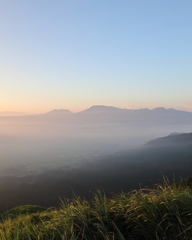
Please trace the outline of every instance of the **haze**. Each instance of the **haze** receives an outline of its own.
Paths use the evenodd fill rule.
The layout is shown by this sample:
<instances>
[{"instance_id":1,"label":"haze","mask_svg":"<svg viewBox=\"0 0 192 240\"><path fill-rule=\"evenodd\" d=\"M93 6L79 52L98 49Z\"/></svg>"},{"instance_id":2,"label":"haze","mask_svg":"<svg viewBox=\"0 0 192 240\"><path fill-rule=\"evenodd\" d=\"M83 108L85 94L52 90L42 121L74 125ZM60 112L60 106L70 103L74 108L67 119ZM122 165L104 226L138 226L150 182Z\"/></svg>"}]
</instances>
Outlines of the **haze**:
<instances>
[{"instance_id":1,"label":"haze","mask_svg":"<svg viewBox=\"0 0 192 240\"><path fill-rule=\"evenodd\" d=\"M9 174L19 176L41 173L51 169L58 169L77 168L83 163L96 161L102 157L121 151L140 147L150 140L159 137L166 136L173 132L178 132L182 133L191 131L192 123L192 113L170 109L158 108L151 110L148 109L134 110L121 109L113 107L103 106L93 106L88 109L77 113L73 113L68 110L54 110L44 114L35 115L0 117L0 125L1 129L0 136L0 150L1 176Z\"/></svg>"},{"instance_id":2,"label":"haze","mask_svg":"<svg viewBox=\"0 0 192 240\"><path fill-rule=\"evenodd\" d=\"M157 1L147 0L98 1L78 0L63 1L37 0L29 1L1 0L0 5L0 112L0 195L5 197L1 207L14 206L15 202L7 203L14 189L18 199L23 199L16 193L20 191L26 195L25 204L30 204L29 194L34 195L37 188L40 194L44 191L50 191L49 196L58 200L60 192L69 197L73 188L83 195L99 187L109 192L125 190L138 186L138 180L145 184L151 178L156 182L159 178L159 170L169 175L184 176L190 174L191 141L178 147L178 143L174 146L174 139L169 137L184 133L188 134L178 139L191 138L192 120L192 100L191 96L192 82L192 30L192 1L166 0ZM167 137L164 145L159 147L158 137ZM51 206L52 202L45 198L43 202ZM156 141L154 145L146 144L152 140Z\"/></svg>"}]
</instances>

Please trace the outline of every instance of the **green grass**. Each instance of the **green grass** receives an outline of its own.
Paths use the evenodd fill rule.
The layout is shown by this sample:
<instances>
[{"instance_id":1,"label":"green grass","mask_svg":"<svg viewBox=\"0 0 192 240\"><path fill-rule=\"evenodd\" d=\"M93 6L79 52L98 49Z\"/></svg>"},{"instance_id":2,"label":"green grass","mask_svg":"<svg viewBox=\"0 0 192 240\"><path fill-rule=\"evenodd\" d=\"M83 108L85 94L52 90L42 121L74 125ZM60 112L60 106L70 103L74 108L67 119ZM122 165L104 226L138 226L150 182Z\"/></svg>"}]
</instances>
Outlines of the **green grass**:
<instances>
[{"instance_id":1,"label":"green grass","mask_svg":"<svg viewBox=\"0 0 192 240\"><path fill-rule=\"evenodd\" d=\"M192 191L185 186L176 184L171 186L166 182L163 186L157 186L153 189L142 189L138 191L134 191L127 194L123 193L117 195L110 199L106 198L105 194L99 192L94 195L94 199L90 201L77 197L72 200L62 200L60 209L46 209L36 206L23 206L12 209L2 214L2 218L0 222L0 239L3 240L128 240L172 240L176 239L181 240L192 240Z\"/></svg>"}]
</instances>

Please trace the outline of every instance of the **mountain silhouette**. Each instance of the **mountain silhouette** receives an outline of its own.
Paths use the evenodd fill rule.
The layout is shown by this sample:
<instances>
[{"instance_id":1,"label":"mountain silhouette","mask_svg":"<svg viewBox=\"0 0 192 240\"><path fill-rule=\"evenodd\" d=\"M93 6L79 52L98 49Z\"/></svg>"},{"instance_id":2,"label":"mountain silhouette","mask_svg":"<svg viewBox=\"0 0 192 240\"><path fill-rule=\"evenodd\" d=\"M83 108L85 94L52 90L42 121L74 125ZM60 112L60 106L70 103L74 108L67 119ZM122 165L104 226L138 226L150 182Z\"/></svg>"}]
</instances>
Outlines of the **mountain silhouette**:
<instances>
[{"instance_id":1,"label":"mountain silhouette","mask_svg":"<svg viewBox=\"0 0 192 240\"><path fill-rule=\"evenodd\" d=\"M54 115L67 114L65 115L69 114L67 115L72 114L73 114L70 110L66 109L55 109L51 111L46 113L46 114L50 115Z\"/></svg>"},{"instance_id":2,"label":"mountain silhouette","mask_svg":"<svg viewBox=\"0 0 192 240\"><path fill-rule=\"evenodd\" d=\"M170 108L171 109L166 109L162 107L156 108L151 110L147 109L123 109L110 106L96 105L84 110L73 114L70 110L66 109L55 109L49 112L42 114L33 115L17 116L6 116L6 120L28 121L45 121L51 117L51 118L55 116L55 119L59 121L59 119L63 121L71 119L76 123L85 121L93 122L112 122L117 124L121 124L146 125L157 125L170 124L168 125L175 124L192 124L192 112L181 111ZM0 122L2 118L0 115Z\"/></svg>"},{"instance_id":3,"label":"mountain silhouette","mask_svg":"<svg viewBox=\"0 0 192 240\"><path fill-rule=\"evenodd\" d=\"M159 138L150 141L145 145L148 146L153 147L157 147L174 146L174 147L178 145L178 147L180 147L184 145L191 145L192 147L192 133L185 133L179 134L173 133L169 135L168 136Z\"/></svg>"},{"instance_id":4,"label":"mountain silhouette","mask_svg":"<svg viewBox=\"0 0 192 240\"><path fill-rule=\"evenodd\" d=\"M85 114L87 113L92 114L96 114L111 113L115 113L119 114L120 112L124 112L128 110L126 109L122 109L111 106L99 105L95 105L87 109L80 112L78 113Z\"/></svg>"},{"instance_id":5,"label":"mountain silhouette","mask_svg":"<svg viewBox=\"0 0 192 240\"><path fill-rule=\"evenodd\" d=\"M192 114L191 112L181 111L170 108L171 109L166 109L162 107L159 107L151 110L144 108L146 109L138 109L134 110L130 109L122 109L110 106L98 105L89 108L83 111L73 114L75 115L82 118L84 117L90 119L97 120L114 121L118 121L136 124L188 124L192 124Z\"/></svg>"}]
</instances>

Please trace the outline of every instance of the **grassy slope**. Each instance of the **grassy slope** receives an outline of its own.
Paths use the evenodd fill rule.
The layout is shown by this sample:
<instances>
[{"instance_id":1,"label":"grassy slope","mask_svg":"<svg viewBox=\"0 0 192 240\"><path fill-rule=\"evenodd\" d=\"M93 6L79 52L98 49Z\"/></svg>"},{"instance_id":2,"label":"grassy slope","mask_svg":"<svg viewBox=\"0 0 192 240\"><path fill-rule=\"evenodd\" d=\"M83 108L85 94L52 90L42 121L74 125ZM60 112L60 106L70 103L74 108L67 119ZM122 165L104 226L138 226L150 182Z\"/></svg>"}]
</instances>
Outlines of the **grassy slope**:
<instances>
[{"instance_id":1,"label":"grassy slope","mask_svg":"<svg viewBox=\"0 0 192 240\"><path fill-rule=\"evenodd\" d=\"M59 239L72 240L78 239L87 240L97 240L130 239L143 240L168 239L172 240L177 239L181 240L186 239L192 239L192 193L190 189L183 186L183 184L170 186L166 183L162 186L158 186L153 189L144 189L128 193L129 194L122 193L117 195L110 199L106 198L104 194L98 192L92 201L87 201L76 196L72 201L64 200L59 209L46 210L36 207L26 206L26 213L24 206L9 211L4 214L0 224L0 240L8 239L21 240L55 240Z\"/></svg>"}]
</instances>

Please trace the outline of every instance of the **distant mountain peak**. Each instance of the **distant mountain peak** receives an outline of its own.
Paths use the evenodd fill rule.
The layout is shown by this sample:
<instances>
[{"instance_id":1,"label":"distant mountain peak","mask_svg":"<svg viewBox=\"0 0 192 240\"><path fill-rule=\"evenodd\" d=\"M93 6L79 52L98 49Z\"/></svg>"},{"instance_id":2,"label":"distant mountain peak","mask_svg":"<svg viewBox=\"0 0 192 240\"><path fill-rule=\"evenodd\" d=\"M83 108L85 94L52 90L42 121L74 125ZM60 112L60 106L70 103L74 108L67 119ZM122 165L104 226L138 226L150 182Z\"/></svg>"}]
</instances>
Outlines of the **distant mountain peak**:
<instances>
[{"instance_id":1,"label":"distant mountain peak","mask_svg":"<svg viewBox=\"0 0 192 240\"><path fill-rule=\"evenodd\" d=\"M90 109L121 109L113 106L99 105L94 105L89 108Z\"/></svg>"},{"instance_id":2,"label":"distant mountain peak","mask_svg":"<svg viewBox=\"0 0 192 240\"><path fill-rule=\"evenodd\" d=\"M153 111L166 111L167 109L163 107L156 107L158 108L154 108Z\"/></svg>"},{"instance_id":3,"label":"distant mountain peak","mask_svg":"<svg viewBox=\"0 0 192 240\"><path fill-rule=\"evenodd\" d=\"M94 114L113 113L125 110L127 109L123 109L111 106L99 105L94 105L89 108L79 113L87 113Z\"/></svg>"}]
</instances>

